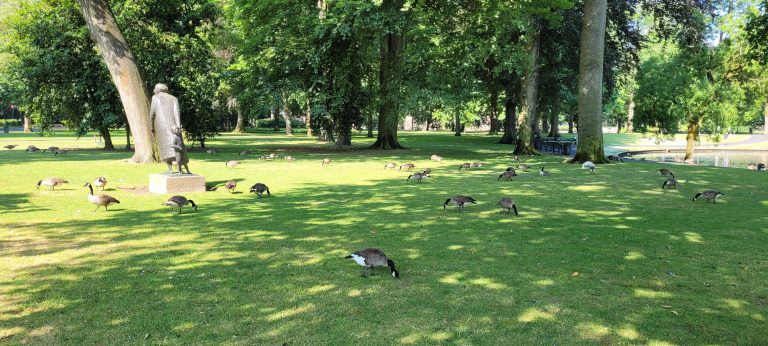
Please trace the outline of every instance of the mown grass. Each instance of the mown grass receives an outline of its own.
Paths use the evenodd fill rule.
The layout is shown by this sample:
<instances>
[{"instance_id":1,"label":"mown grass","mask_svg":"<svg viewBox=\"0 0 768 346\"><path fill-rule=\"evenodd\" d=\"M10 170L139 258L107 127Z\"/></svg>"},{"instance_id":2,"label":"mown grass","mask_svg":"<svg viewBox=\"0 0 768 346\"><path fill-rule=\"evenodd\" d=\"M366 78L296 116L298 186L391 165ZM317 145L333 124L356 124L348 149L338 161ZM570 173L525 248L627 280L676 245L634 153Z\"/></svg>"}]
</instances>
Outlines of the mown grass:
<instances>
[{"instance_id":1,"label":"mown grass","mask_svg":"<svg viewBox=\"0 0 768 346\"><path fill-rule=\"evenodd\" d=\"M192 152L190 168L212 182L240 179L237 195L221 190L186 195L200 204L199 211L176 215L160 205L168 196L135 194L121 189L147 185L147 174L164 170L164 166L123 164L127 152L73 151L63 158L14 150L0 152L0 344L263 344L267 345L344 344L760 344L768 340L767 248L765 173L738 169L672 166L681 184L680 191L661 191L660 165L637 163L601 165L593 176L552 156L526 157L522 160L536 167L544 163L553 176L524 173L509 183L495 179L511 162L510 147L494 144L496 139L485 135L400 134L407 151L361 150L370 140L355 136L355 148L343 152L300 136L290 137L261 133L223 136L209 144L220 151L219 155ZM398 264L401 280L383 274L361 279L359 267L342 256L364 247L380 247ZM81 185L101 175L109 178L108 193L123 202L106 212L94 212ZM406 182L407 173L383 170L386 161L415 162L418 168L432 167L434 177L419 184ZM462 213L442 209L442 201L455 194L471 195L481 202ZM727 195L715 205L690 201L695 192L713 187ZM49 175L68 179L71 183L57 191L35 190L36 181ZM494 204L501 196L513 196L519 204L520 217L502 215ZM0 138L27 147L27 139L66 146L68 137L33 137ZM258 199L245 191L256 181L268 184L274 196ZM255 156L272 152L296 156L297 162L259 161ZM245 148L255 151L233 170L223 164ZM479 160L490 164L478 170L458 172L459 163ZM435 152L447 159L440 164L427 160ZM335 161L328 168L319 165L324 156Z\"/></svg>"}]
</instances>

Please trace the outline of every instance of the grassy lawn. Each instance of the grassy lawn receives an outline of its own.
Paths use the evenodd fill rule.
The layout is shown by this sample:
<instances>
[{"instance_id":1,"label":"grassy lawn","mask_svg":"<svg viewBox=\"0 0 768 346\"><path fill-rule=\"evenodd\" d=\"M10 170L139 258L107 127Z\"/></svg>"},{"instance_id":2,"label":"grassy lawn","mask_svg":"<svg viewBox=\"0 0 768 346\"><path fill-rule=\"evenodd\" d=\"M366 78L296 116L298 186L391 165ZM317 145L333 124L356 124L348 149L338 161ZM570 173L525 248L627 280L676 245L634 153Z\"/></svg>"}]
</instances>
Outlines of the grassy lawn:
<instances>
[{"instance_id":1,"label":"grassy lawn","mask_svg":"<svg viewBox=\"0 0 768 346\"><path fill-rule=\"evenodd\" d=\"M768 266L766 174L752 170L672 166L681 185L678 191L661 191L660 164L627 163L600 166L594 176L553 156L527 157L522 160L536 167L543 163L553 175L541 178L535 170L503 183L495 179L511 162L510 147L495 144L496 136L402 133L401 141L409 150L383 152L362 149L371 140L355 136L353 150L338 151L300 135L293 138L262 132L255 134L222 136L210 143L220 154L191 153L190 169L212 182L239 179L238 194L219 191L188 194L201 208L178 215L159 205L169 196L134 194L130 188L148 185L148 174L165 170L164 165L134 165L123 163L128 153L77 150L60 159L50 154L24 154L22 150L0 151L0 344L224 344L263 345L352 344L375 345L410 344L514 345L535 344L763 344L768 338ZM402 279L394 279L379 267L377 276L360 278L360 267L342 256L366 247L381 247L396 263ZM107 193L122 201L108 212L94 212L82 185L100 175L109 178ZM93 148L93 138L15 136L0 138L4 144ZM414 162L418 168L432 167L434 177L419 184L404 180L409 173L383 170L386 161ZM480 200L463 213L441 207L444 200L458 193ZM690 201L694 193L715 188L726 194L716 205ZM35 190L36 181L53 175L71 181L57 191ZM499 214L496 201L510 195L518 202L520 217ZM238 168L226 169L224 163L246 147L254 151ZM296 156L297 162L259 161L256 156L272 152ZM258 199L246 190L256 182L266 183L274 195ZM482 169L459 173L458 164L468 161L488 162ZM432 153L446 157L445 162L429 162ZM321 168L322 157L332 157L334 164ZM116 146L124 146L124 137L114 136Z\"/></svg>"}]
</instances>

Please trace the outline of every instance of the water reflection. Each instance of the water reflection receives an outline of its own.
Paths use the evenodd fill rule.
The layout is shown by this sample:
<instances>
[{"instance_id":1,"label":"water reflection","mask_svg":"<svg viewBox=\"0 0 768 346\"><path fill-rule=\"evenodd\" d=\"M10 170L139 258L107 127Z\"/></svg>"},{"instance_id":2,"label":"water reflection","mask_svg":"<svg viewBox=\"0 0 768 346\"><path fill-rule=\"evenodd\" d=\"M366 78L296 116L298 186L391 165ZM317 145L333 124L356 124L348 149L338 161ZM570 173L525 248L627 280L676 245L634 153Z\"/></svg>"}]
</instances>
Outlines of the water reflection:
<instances>
[{"instance_id":1,"label":"water reflection","mask_svg":"<svg viewBox=\"0 0 768 346\"><path fill-rule=\"evenodd\" d=\"M695 153L693 163L698 165L724 167L747 168L748 164L753 163L768 163L768 151L724 151L722 152L715 152ZM636 154L630 157L636 160L648 160L662 162L667 162L682 163L686 153L654 153Z\"/></svg>"}]
</instances>

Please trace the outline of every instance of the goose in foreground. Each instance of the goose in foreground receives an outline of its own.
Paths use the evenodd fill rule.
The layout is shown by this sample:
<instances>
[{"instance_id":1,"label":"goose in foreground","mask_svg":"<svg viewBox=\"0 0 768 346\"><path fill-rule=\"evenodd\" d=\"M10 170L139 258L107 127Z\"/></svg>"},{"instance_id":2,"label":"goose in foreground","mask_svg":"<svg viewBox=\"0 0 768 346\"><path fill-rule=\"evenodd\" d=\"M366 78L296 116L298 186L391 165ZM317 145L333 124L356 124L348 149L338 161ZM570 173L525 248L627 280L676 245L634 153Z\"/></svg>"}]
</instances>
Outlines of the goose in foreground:
<instances>
[{"instance_id":1,"label":"goose in foreground","mask_svg":"<svg viewBox=\"0 0 768 346\"><path fill-rule=\"evenodd\" d=\"M430 175L432 171L431 168L426 168L421 172L424 176L428 176Z\"/></svg>"},{"instance_id":2,"label":"goose in foreground","mask_svg":"<svg viewBox=\"0 0 768 346\"><path fill-rule=\"evenodd\" d=\"M330 158L324 158L322 162L322 166L329 165L333 162L332 161Z\"/></svg>"},{"instance_id":3,"label":"goose in foreground","mask_svg":"<svg viewBox=\"0 0 768 346\"><path fill-rule=\"evenodd\" d=\"M460 171L462 168L466 170L470 170L472 166L472 164L468 162L464 162L466 163L461 164L459 168Z\"/></svg>"},{"instance_id":4,"label":"goose in foreground","mask_svg":"<svg viewBox=\"0 0 768 346\"><path fill-rule=\"evenodd\" d=\"M403 167L404 168L408 171L409 171L414 168L415 168L415 164L408 162L410 163L405 163L399 167L399 171L402 171Z\"/></svg>"},{"instance_id":5,"label":"goose in foreground","mask_svg":"<svg viewBox=\"0 0 768 346\"><path fill-rule=\"evenodd\" d=\"M15 148L16 147L18 146L16 145L6 145L2 148L9 150L11 150Z\"/></svg>"},{"instance_id":6,"label":"goose in foreground","mask_svg":"<svg viewBox=\"0 0 768 346\"><path fill-rule=\"evenodd\" d=\"M712 190L705 190L705 191L698 193L692 198L692 202L695 202L695 200L701 197L705 199L708 203L711 199L712 203L715 203L717 197L725 196L724 195L724 194L718 191Z\"/></svg>"},{"instance_id":7,"label":"goose in foreground","mask_svg":"<svg viewBox=\"0 0 768 346\"><path fill-rule=\"evenodd\" d=\"M93 211L97 211L99 207L103 206L105 209L105 211L108 211L108 205L115 203L119 205L120 201L113 197L106 195L102 194L98 195L94 195L93 190L91 183L87 183L83 186L89 188L89 193L87 197L88 201L93 204L96 205L96 209Z\"/></svg>"},{"instance_id":8,"label":"goose in foreground","mask_svg":"<svg viewBox=\"0 0 768 346\"><path fill-rule=\"evenodd\" d=\"M40 151L40 149L33 145L29 145L25 151L26 153L30 153L29 152L35 153Z\"/></svg>"},{"instance_id":9,"label":"goose in foreground","mask_svg":"<svg viewBox=\"0 0 768 346\"><path fill-rule=\"evenodd\" d=\"M428 177L427 175L421 172L417 172L417 173L412 174L407 177L407 181L414 180L418 181L416 182L421 182L423 179Z\"/></svg>"},{"instance_id":10,"label":"goose in foreground","mask_svg":"<svg viewBox=\"0 0 768 346\"><path fill-rule=\"evenodd\" d=\"M432 156L431 154L430 160L439 162L443 161L443 157L438 155L433 154Z\"/></svg>"},{"instance_id":11,"label":"goose in foreground","mask_svg":"<svg viewBox=\"0 0 768 346\"><path fill-rule=\"evenodd\" d=\"M453 206L457 206L457 207L460 212L463 211L464 205L467 204L471 203L472 204L476 204L476 200L474 198L467 196L460 195L456 195L456 196L446 200L444 204L444 209L449 205Z\"/></svg>"},{"instance_id":12,"label":"goose in foreground","mask_svg":"<svg viewBox=\"0 0 768 346\"><path fill-rule=\"evenodd\" d=\"M370 271L371 275L374 273L374 267L381 266L387 266L391 275L395 278L399 278L399 272L395 269L395 265L393 261L387 258L382 250L374 248L368 248L355 252L343 258L354 260L359 265L364 267L364 268L360 275L367 278L366 272Z\"/></svg>"},{"instance_id":13,"label":"goose in foreground","mask_svg":"<svg viewBox=\"0 0 768 346\"><path fill-rule=\"evenodd\" d=\"M394 162L388 162L387 164L386 162L384 169L393 169L397 167L397 164Z\"/></svg>"},{"instance_id":14,"label":"goose in foreground","mask_svg":"<svg viewBox=\"0 0 768 346\"><path fill-rule=\"evenodd\" d=\"M236 181L234 180L228 180L225 185L225 188L231 193L233 192L237 185Z\"/></svg>"},{"instance_id":15,"label":"goose in foreground","mask_svg":"<svg viewBox=\"0 0 768 346\"><path fill-rule=\"evenodd\" d=\"M549 176L550 174L550 172L545 170L543 165L542 167L541 165L541 167L539 172L541 176Z\"/></svg>"},{"instance_id":16,"label":"goose in foreground","mask_svg":"<svg viewBox=\"0 0 768 346\"><path fill-rule=\"evenodd\" d=\"M256 183L250 188L249 192L258 194L258 198L261 198L263 193L266 192L268 196L271 196L269 188L264 184L262 183Z\"/></svg>"},{"instance_id":17,"label":"goose in foreground","mask_svg":"<svg viewBox=\"0 0 768 346\"><path fill-rule=\"evenodd\" d=\"M226 163L226 167L229 168L234 168L238 166L241 162L236 160L231 160L227 162Z\"/></svg>"},{"instance_id":18,"label":"goose in foreground","mask_svg":"<svg viewBox=\"0 0 768 346\"><path fill-rule=\"evenodd\" d=\"M510 211L514 211L515 215L517 216L519 215L517 210L516 205L512 198L507 197L501 198L497 204L501 207L503 213L505 211L510 214Z\"/></svg>"},{"instance_id":19,"label":"goose in foreground","mask_svg":"<svg viewBox=\"0 0 768 346\"><path fill-rule=\"evenodd\" d=\"M507 167L505 171L510 172L515 172L515 168L510 166L511 167Z\"/></svg>"},{"instance_id":20,"label":"goose in foreground","mask_svg":"<svg viewBox=\"0 0 768 346\"><path fill-rule=\"evenodd\" d=\"M666 180L665 181L662 186L662 189L669 189L673 188L677 190L677 181L675 178L671 178L671 177Z\"/></svg>"},{"instance_id":21,"label":"goose in foreground","mask_svg":"<svg viewBox=\"0 0 768 346\"><path fill-rule=\"evenodd\" d=\"M107 184L107 179L104 177L98 177L94 180L93 185L93 186L100 187L102 192Z\"/></svg>"},{"instance_id":22,"label":"goose in foreground","mask_svg":"<svg viewBox=\"0 0 768 346\"><path fill-rule=\"evenodd\" d=\"M587 161L582 164L581 168L587 170L591 172L589 173L593 173L595 172L596 166L593 162L589 161Z\"/></svg>"},{"instance_id":23,"label":"goose in foreground","mask_svg":"<svg viewBox=\"0 0 768 346\"><path fill-rule=\"evenodd\" d=\"M171 197L165 202L161 204L173 208L179 207L179 214L183 213L182 212L182 207L189 205L193 207L196 212L198 207L193 200L190 200L183 196L176 195Z\"/></svg>"},{"instance_id":24,"label":"goose in foreground","mask_svg":"<svg viewBox=\"0 0 768 346\"><path fill-rule=\"evenodd\" d=\"M40 180L36 185L36 189L37 187L38 191L41 185L47 186L51 186L51 191L55 190L55 187L63 184L68 183L68 181L63 179L57 178L47 178L42 180Z\"/></svg>"},{"instance_id":25,"label":"goose in foreground","mask_svg":"<svg viewBox=\"0 0 768 346\"><path fill-rule=\"evenodd\" d=\"M766 169L766 165L763 163L758 163L757 166L757 170L760 171L765 171Z\"/></svg>"},{"instance_id":26,"label":"goose in foreground","mask_svg":"<svg viewBox=\"0 0 768 346\"><path fill-rule=\"evenodd\" d=\"M674 178L674 174L668 169L666 168L662 168L658 170L662 176L669 176L673 178Z\"/></svg>"},{"instance_id":27,"label":"goose in foreground","mask_svg":"<svg viewBox=\"0 0 768 346\"><path fill-rule=\"evenodd\" d=\"M500 175L499 175L497 180L499 180L503 179L509 181L514 177L517 176L517 175L514 170L510 171L506 171Z\"/></svg>"}]
</instances>

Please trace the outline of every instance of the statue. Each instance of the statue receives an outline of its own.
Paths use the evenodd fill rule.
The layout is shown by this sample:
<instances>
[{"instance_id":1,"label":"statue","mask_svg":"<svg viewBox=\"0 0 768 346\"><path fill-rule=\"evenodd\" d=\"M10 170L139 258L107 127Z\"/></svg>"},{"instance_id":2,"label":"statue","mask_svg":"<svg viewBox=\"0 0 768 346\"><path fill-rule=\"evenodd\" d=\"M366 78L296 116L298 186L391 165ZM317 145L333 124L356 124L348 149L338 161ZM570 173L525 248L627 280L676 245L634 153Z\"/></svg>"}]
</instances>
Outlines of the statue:
<instances>
[{"instance_id":1,"label":"statue","mask_svg":"<svg viewBox=\"0 0 768 346\"><path fill-rule=\"evenodd\" d=\"M180 113L178 99L168 93L168 87L163 84L157 84L154 89L154 94L152 97L150 111L149 115L153 134L158 144L160 159L168 165L168 173L173 175L173 163L177 164L179 174L191 174L187 166L189 160L187 154L181 135ZM186 169L186 173L182 169L182 165Z\"/></svg>"}]
</instances>

